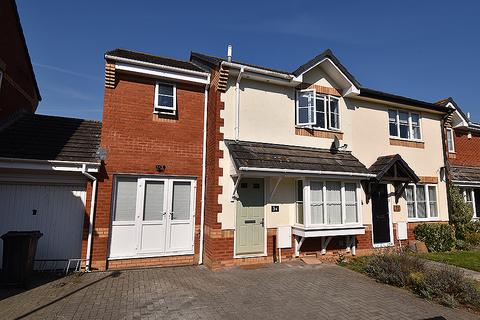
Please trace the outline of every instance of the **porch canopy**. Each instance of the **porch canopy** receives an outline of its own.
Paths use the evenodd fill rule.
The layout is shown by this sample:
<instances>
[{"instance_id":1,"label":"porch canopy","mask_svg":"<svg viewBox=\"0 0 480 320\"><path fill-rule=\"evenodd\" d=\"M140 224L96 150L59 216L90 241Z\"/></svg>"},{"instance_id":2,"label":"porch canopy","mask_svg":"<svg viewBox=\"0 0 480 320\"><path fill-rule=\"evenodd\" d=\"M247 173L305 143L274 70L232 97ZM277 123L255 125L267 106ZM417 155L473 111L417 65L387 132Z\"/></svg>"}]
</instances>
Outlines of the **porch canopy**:
<instances>
[{"instance_id":1,"label":"porch canopy","mask_svg":"<svg viewBox=\"0 0 480 320\"><path fill-rule=\"evenodd\" d=\"M395 200L397 204L406 187L410 183L416 183L420 180L414 171L402 158L399 154L382 156L377 159L368 170L374 177L366 183L365 188L367 196L367 202L370 198L371 185L375 183L390 183L394 185L395 191Z\"/></svg>"},{"instance_id":2,"label":"porch canopy","mask_svg":"<svg viewBox=\"0 0 480 320\"><path fill-rule=\"evenodd\" d=\"M360 161L349 152L345 151L334 151L326 149L265 143L227 140L225 142L235 166L237 174L243 176L315 176L324 175L333 176L342 176L360 179L366 179L374 177Z\"/></svg>"}]
</instances>

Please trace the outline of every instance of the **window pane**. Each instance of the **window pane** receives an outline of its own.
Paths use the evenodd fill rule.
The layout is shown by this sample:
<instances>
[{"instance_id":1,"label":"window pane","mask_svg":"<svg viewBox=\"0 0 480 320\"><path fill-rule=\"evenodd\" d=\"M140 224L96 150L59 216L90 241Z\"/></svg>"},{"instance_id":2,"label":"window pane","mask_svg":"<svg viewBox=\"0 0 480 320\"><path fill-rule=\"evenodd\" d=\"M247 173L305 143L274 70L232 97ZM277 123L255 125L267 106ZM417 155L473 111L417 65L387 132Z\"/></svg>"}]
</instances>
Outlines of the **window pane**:
<instances>
[{"instance_id":1,"label":"window pane","mask_svg":"<svg viewBox=\"0 0 480 320\"><path fill-rule=\"evenodd\" d=\"M413 138L416 139L420 139L421 137L420 131L420 127L416 126L414 126L413 129Z\"/></svg>"},{"instance_id":2,"label":"window pane","mask_svg":"<svg viewBox=\"0 0 480 320\"><path fill-rule=\"evenodd\" d=\"M409 127L408 120L409 116L407 112L405 112L399 111L400 130L400 137L403 138L409 138Z\"/></svg>"},{"instance_id":3,"label":"window pane","mask_svg":"<svg viewBox=\"0 0 480 320\"><path fill-rule=\"evenodd\" d=\"M311 205L311 224L324 224L323 213L323 182L311 181L310 185Z\"/></svg>"},{"instance_id":4,"label":"window pane","mask_svg":"<svg viewBox=\"0 0 480 320\"><path fill-rule=\"evenodd\" d=\"M340 128L340 124L339 122L340 118L339 115L339 104L338 99L331 97L330 98L330 126L333 128L338 129Z\"/></svg>"},{"instance_id":5,"label":"window pane","mask_svg":"<svg viewBox=\"0 0 480 320\"><path fill-rule=\"evenodd\" d=\"M325 97L323 96L317 96L316 103L316 111L317 113L316 118L316 122L315 126L321 128L326 128L325 121Z\"/></svg>"},{"instance_id":6,"label":"window pane","mask_svg":"<svg viewBox=\"0 0 480 320\"><path fill-rule=\"evenodd\" d=\"M173 108L173 97L168 96L164 96L160 95L158 97L158 106L162 107L166 107Z\"/></svg>"},{"instance_id":7,"label":"window pane","mask_svg":"<svg viewBox=\"0 0 480 320\"><path fill-rule=\"evenodd\" d=\"M389 130L390 136L398 136L398 131L397 124L396 122L394 123L389 123Z\"/></svg>"},{"instance_id":8,"label":"window pane","mask_svg":"<svg viewBox=\"0 0 480 320\"><path fill-rule=\"evenodd\" d=\"M296 211L297 209L297 221L295 221L299 224L304 224L304 218L303 207L303 203L299 202L295 205L297 206Z\"/></svg>"},{"instance_id":9,"label":"window pane","mask_svg":"<svg viewBox=\"0 0 480 320\"><path fill-rule=\"evenodd\" d=\"M341 207L341 182L326 182L326 191L327 213L327 224L342 224Z\"/></svg>"},{"instance_id":10,"label":"window pane","mask_svg":"<svg viewBox=\"0 0 480 320\"><path fill-rule=\"evenodd\" d=\"M412 124L413 126L417 126L421 125L419 123L419 115L414 113L411 113L411 118Z\"/></svg>"},{"instance_id":11,"label":"window pane","mask_svg":"<svg viewBox=\"0 0 480 320\"><path fill-rule=\"evenodd\" d=\"M436 187L434 186L428 186L429 201L430 211L430 217L438 217L437 205L436 192Z\"/></svg>"},{"instance_id":12,"label":"window pane","mask_svg":"<svg viewBox=\"0 0 480 320\"><path fill-rule=\"evenodd\" d=\"M299 107L298 113L299 115L298 124L313 124L315 110L313 109L314 103L314 92L299 92L298 95L298 109Z\"/></svg>"},{"instance_id":13,"label":"window pane","mask_svg":"<svg viewBox=\"0 0 480 320\"><path fill-rule=\"evenodd\" d=\"M453 140L453 132L450 128L448 131L447 129L447 139L448 151L452 152L454 151Z\"/></svg>"},{"instance_id":14,"label":"window pane","mask_svg":"<svg viewBox=\"0 0 480 320\"><path fill-rule=\"evenodd\" d=\"M417 212L417 218L426 218L427 216L426 208L425 195L425 187L422 185L418 185L416 189Z\"/></svg>"},{"instance_id":15,"label":"window pane","mask_svg":"<svg viewBox=\"0 0 480 320\"><path fill-rule=\"evenodd\" d=\"M414 193L414 187L412 186L407 186L405 190L405 196L407 203L408 218L415 218L415 212Z\"/></svg>"},{"instance_id":16,"label":"window pane","mask_svg":"<svg viewBox=\"0 0 480 320\"><path fill-rule=\"evenodd\" d=\"M137 180L130 178L119 178L117 182L116 196L114 218L115 221L134 221L135 219L136 206L137 190Z\"/></svg>"},{"instance_id":17,"label":"window pane","mask_svg":"<svg viewBox=\"0 0 480 320\"><path fill-rule=\"evenodd\" d=\"M144 217L143 221L156 220L163 220L164 204L164 182L153 182L149 181L151 182L146 182L145 187L145 194Z\"/></svg>"},{"instance_id":18,"label":"window pane","mask_svg":"<svg viewBox=\"0 0 480 320\"><path fill-rule=\"evenodd\" d=\"M345 191L346 213L346 223L353 223L358 222L357 215L357 209L356 188L356 184L350 183L345 183Z\"/></svg>"},{"instance_id":19,"label":"window pane","mask_svg":"<svg viewBox=\"0 0 480 320\"><path fill-rule=\"evenodd\" d=\"M298 180L297 183L297 201L303 201L303 182L302 180Z\"/></svg>"},{"instance_id":20,"label":"window pane","mask_svg":"<svg viewBox=\"0 0 480 320\"><path fill-rule=\"evenodd\" d=\"M191 182L173 182L173 220L188 220L190 217L191 189Z\"/></svg>"},{"instance_id":21,"label":"window pane","mask_svg":"<svg viewBox=\"0 0 480 320\"><path fill-rule=\"evenodd\" d=\"M173 85L158 84L158 94L173 96Z\"/></svg>"},{"instance_id":22,"label":"window pane","mask_svg":"<svg viewBox=\"0 0 480 320\"><path fill-rule=\"evenodd\" d=\"M308 108L299 108L298 113L299 117L298 122L300 124L305 124L309 122L308 115Z\"/></svg>"}]
</instances>

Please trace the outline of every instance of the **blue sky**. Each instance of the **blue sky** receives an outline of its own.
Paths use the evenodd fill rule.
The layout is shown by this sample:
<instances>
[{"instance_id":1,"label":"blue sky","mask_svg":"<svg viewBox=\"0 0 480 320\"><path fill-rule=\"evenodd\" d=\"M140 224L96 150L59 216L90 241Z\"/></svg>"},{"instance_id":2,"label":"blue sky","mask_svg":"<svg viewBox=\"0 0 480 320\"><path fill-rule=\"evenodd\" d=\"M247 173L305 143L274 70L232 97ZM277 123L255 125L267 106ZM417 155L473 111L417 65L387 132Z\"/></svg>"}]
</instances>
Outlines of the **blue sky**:
<instances>
[{"instance_id":1,"label":"blue sky","mask_svg":"<svg viewBox=\"0 0 480 320\"><path fill-rule=\"evenodd\" d=\"M103 94L104 51L119 47L187 60L192 50L224 57L228 43L234 46L234 59L289 71L293 70L326 48L330 48L363 86L428 101L435 101L451 95L465 112L469 111L474 119L480 120L477 93L480 82L478 75L480 70L480 20L478 16L480 2L434 1L292 1L191 1L128 1L124 0L110 1L44 1L16 0L30 53L43 99L37 113L96 119L102 118Z\"/></svg>"}]
</instances>

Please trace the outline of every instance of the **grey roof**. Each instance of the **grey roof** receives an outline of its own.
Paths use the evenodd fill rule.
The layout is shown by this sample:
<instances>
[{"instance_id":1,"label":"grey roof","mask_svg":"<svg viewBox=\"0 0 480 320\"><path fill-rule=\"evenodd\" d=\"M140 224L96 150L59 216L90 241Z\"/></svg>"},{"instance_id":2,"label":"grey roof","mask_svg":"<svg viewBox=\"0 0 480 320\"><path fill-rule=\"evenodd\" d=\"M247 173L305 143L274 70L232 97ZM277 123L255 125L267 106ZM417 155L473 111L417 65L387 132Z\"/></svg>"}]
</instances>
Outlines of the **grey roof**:
<instances>
[{"instance_id":1,"label":"grey roof","mask_svg":"<svg viewBox=\"0 0 480 320\"><path fill-rule=\"evenodd\" d=\"M451 178L452 180L463 181L480 182L480 167L473 167L455 166L451 166L450 169Z\"/></svg>"},{"instance_id":2,"label":"grey roof","mask_svg":"<svg viewBox=\"0 0 480 320\"><path fill-rule=\"evenodd\" d=\"M221 58L216 56L208 55L196 52L191 52L191 60L195 58L197 58L205 62L211 66L209 67L215 67L219 66L222 62L227 61L227 59ZM275 69L267 67L257 65L243 62L234 60L232 60L232 63L242 64L243 65L274 72L281 73L288 75L293 75L291 74L293 73L282 70Z\"/></svg>"},{"instance_id":3,"label":"grey roof","mask_svg":"<svg viewBox=\"0 0 480 320\"><path fill-rule=\"evenodd\" d=\"M232 140L224 140L227 146L235 164L236 168L245 167L255 168L276 169L304 170L369 174L367 168L355 157L349 152L343 151L335 152L325 149L274 144L242 141L236 142Z\"/></svg>"},{"instance_id":4,"label":"grey roof","mask_svg":"<svg viewBox=\"0 0 480 320\"><path fill-rule=\"evenodd\" d=\"M205 71L194 64L190 62L159 56L149 54L135 51L118 48L107 52L106 51L105 55L109 55L117 57L123 58L145 62L157 64L170 66L178 68L190 70L194 71L205 72Z\"/></svg>"},{"instance_id":5,"label":"grey roof","mask_svg":"<svg viewBox=\"0 0 480 320\"><path fill-rule=\"evenodd\" d=\"M0 129L0 157L11 158L86 162L101 162L96 158L96 153L100 145L101 122L97 121L33 114L23 114L17 119L5 127Z\"/></svg>"},{"instance_id":6,"label":"grey roof","mask_svg":"<svg viewBox=\"0 0 480 320\"><path fill-rule=\"evenodd\" d=\"M413 181L418 183L419 179L412 168L407 164L399 154L394 155L390 155L382 156L378 157L376 161L368 168L369 172L376 175L376 178L379 182L390 170L394 164L398 164L403 172Z\"/></svg>"}]
</instances>

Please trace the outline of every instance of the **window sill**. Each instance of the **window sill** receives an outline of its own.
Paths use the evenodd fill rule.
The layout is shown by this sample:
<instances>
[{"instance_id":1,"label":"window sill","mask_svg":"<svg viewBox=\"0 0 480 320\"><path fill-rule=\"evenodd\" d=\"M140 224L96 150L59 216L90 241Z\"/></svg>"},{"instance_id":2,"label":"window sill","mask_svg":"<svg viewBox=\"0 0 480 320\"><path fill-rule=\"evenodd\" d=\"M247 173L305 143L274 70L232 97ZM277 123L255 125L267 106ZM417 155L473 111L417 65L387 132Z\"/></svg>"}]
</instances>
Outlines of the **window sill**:
<instances>
[{"instance_id":1,"label":"window sill","mask_svg":"<svg viewBox=\"0 0 480 320\"><path fill-rule=\"evenodd\" d=\"M397 146L409 147L416 148L424 149L425 145L424 141L420 140L416 140L397 138L391 137L389 138L390 144L390 145Z\"/></svg>"},{"instance_id":2,"label":"window sill","mask_svg":"<svg viewBox=\"0 0 480 320\"><path fill-rule=\"evenodd\" d=\"M295 133L296 135L313 137L320 138L325 138L332 139L336 137L340 140L344 139L343 138L343 132L339 130L334 130L324 129L312 127L313 128L299 126L295 126Z\"/></svg>"},{"instance_id":3,"label":"window sill","mask_svg":"<svg viewBox=\"0 0 480 320\"><path fill-rule=\"evenodd\" d=\"M292 229L292 233L299 236L306 237L336 236L357 235L365 234L365 228L363 225L356 223L357 224L334 225L321 225L305 227L306 226L295 225Z\"/></svg>"},{"instance_id":4,"label":"window sill","mask_svg":"<svg viewBox=\"0 0 480 320\"><path fill-rule=\"evenodd\" d=\"M408 218L407 222L439 222L442 220L438 217L433 217L435 218Z\"/></svg>"}]
</instances>

